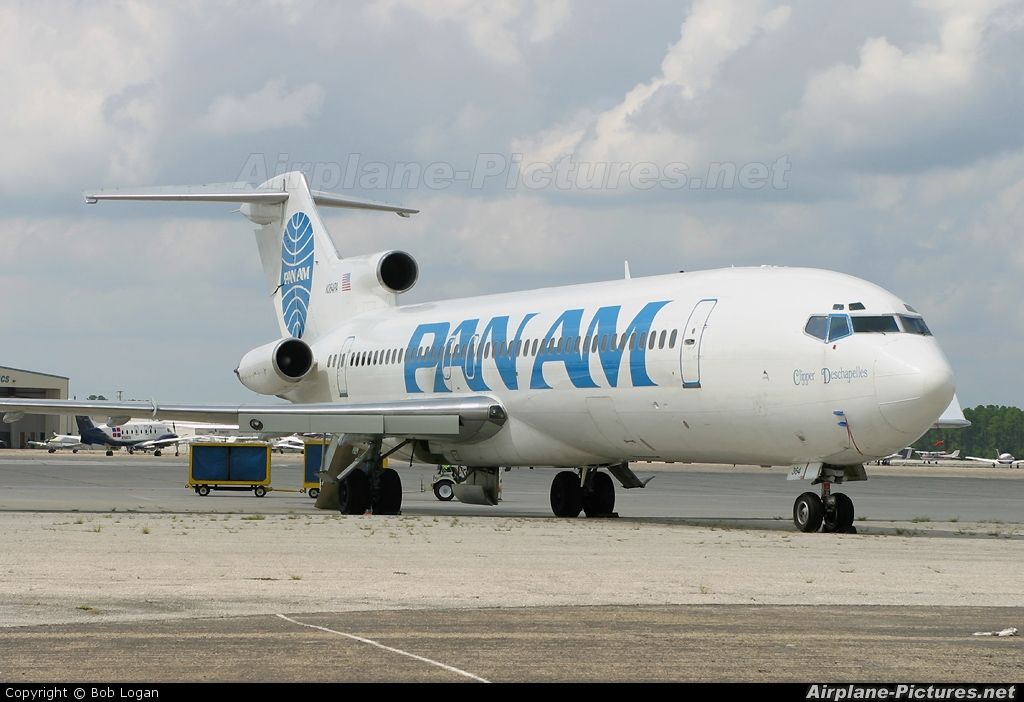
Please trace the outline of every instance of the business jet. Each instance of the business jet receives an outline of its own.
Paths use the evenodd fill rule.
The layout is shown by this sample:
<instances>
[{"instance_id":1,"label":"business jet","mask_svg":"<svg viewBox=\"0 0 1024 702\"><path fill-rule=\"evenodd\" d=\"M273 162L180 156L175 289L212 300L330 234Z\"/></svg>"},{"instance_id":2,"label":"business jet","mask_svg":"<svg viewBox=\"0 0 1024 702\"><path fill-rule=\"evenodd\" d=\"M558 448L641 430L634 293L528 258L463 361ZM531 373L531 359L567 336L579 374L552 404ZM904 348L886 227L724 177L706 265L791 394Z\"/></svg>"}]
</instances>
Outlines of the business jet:
<instances>
[{"instance_id":1,"label":"business jet","mask_svg":"<svg viewBox=\"0 0 1024 702\"><path fill-rule=\"evenodd\" d=\"M1024 463L1024 459L1016 459L1012 454L1005 452L1001 452L997 450L995 458L987 458L967 456L965 460L988 463L993 467L1004 466L1015 468L1019 467Z\"/></svg>"},{"instance_id":2,"label":"business jet","mask_svg":"<svg viewBox=\"0 0 1024 702\"><path fill-rule=\"evenodd\" d=\"M461 501L496 505L502 466L555 466L549 504L557 517L613 515L616 479L626 489L645 486L629 466L631 461L702 462L791 466L788 477L821 486L795 498L793 520L800 531L844 532L853 529L854 502L831 486L866 479L864 464L917 441L951 404L955 390L952 370L921 314L892 293L856 277L825 270L765 266L680 273L408 305L397 302L418 280L418 266L412 255L398 249L342 258L319 215L317 207L357 208L411 216L418 210L350 199L310 188L301 172L275 176L258 187L233 185L86 192L86 203L111 200L231 202L254 224L268 297L272 300L281 336L244 354L234 372L246 388L293 404L212 405L0 399L10 421L27 412L101 414L231 423L268 433L324 433L332 436L323 460L338 473L338 500L342 514L399 513L402 495L399 471L382 469L384 457L409 454L426 463L468 466L468 478L455 488ZM364 448L354 462L343 460L353 446Z\"/></svg>"},{"instance_id":3,"label":"business jet","mask_svg":"<svg viewBox=\"0 0 1024 702\"><path fill-rule=\"evenodd\" d=\"M139 420L131 420L120 423L96 425L89 416L75 416L80 433L80 442L84 445L96 445L106 447L106 456L112 456L114 448L126 448L129 453L152 451L155 456L161 456L163 448L174 445L179 441L179 437L173 432L171 426L162 422Z\"/></svg>"}]
</instances>

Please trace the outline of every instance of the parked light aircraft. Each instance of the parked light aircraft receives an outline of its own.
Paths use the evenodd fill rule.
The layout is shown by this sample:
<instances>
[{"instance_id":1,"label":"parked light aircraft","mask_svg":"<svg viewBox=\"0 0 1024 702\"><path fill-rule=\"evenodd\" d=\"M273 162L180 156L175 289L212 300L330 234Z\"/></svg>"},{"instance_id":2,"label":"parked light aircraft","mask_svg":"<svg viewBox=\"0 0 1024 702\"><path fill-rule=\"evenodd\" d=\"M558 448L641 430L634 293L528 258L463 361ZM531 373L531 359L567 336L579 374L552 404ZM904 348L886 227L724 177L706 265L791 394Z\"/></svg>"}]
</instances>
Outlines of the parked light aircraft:
<instances>
[{"instance_id":1,"label":"parked light aircraft","mask_svg":"<svg viewBox=\"0 0 1024 702\"><path fill-rule=\"evenodd\" d=\"M992 458L987 458L967 456L966 460L989 463L994 467L1001 466L1006 466L1014 468L1018 467L1024 464L1024 459L1016 459L1011 453L996 451L996 457Z\"/></svg>"},{"instance_id":2,"label":"parked light aircraft","mask_svg":"<svg viewBox=\"0 0 1024 702\"><path fill-rule=\"evenodd\" d=\"M54 434L51 438L46 441L26 441L28 448L47 449L48 453L54 453L60 450L70 450L75 453L86 445L81 442L80 436Z\"/></svg>"},{"instance_id":3,"label":"parked light aircraft","mask_svg":"<svg viewBox=\"0 0 1024 702\"><path fill-rule=\"evenodd\" d=\"M914 452L918 454L921 461L928 463L930 462L937 463L941 460L958 460L960 457L960 450L958 449L951 452L933 451L923 451L914 449Z\"/></svg>"},{"instance_id":4,"label":"parked light aircraft","mask_svg":"<svg viewBox=\"0 0 1024 702\"><path fill-rule=\"evenodd\" d=\"M794 522L801 531L847 531L855 520L852 500L831 485L866 478L864 464L916 441L950 406L955 392L952 370L921 315L897 296L864 280L827 270L762 267L699 271L400 306L397 298L416 284L419 268L410 254L395 250L341 258L318 213L317 206L378 210L407 217L417 210L349 199L310 189L299 172L274 177L258 187L220 186L86 193L86 201L115 200L234 202L257 227L258 248L282 336L243 355L235 372L246 388L295 403L241 406L0 399L9 420L27 412L109 414L234 423L258 432L331 434L324 461L339 473L338 494L342 513L396 513L403 497L398 471L382 469L384 457L400 450L428 463L468 465L470 474L456 488L460 500L497 505L500 466L557 466L549 495L553 513L563 517L608 515L615 509L614 477L627 489L646 485L629 467L632 460L790 465L790 479L810 479L822 493L803 492L793 506ZM366 447L353 463L341 466L342 446Z\"/></svg>"}]
</instances>

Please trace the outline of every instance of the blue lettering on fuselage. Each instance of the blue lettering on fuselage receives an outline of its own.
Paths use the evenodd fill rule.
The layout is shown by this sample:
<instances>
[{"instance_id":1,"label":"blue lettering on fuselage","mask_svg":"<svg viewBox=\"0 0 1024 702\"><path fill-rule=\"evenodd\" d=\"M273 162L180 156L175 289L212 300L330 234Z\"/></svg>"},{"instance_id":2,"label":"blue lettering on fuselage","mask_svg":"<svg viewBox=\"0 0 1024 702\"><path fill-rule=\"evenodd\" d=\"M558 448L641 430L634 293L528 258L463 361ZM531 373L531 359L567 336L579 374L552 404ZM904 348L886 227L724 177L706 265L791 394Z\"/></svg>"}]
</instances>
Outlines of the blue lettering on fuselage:
<instances>
[{"instance_id":1,"label":"blue lettering on fuselage","mask_svg":"<svg viewBox=\"0 0 1024 702\"><path fill-rule=\"evenodd\" d=\"M572 385L577 388L599 388L590 371L590 355L596 352L608 387L618 387L623 355L629 354L629 384L634 387L655 386L646 368L647 337L657 314L669 301L648 302L620 332L619 323L620 305L600 307L592 316L584 329L584 308L567 309L557 317L537 344L537 354L533 356L529 389L551 389L545 378L545 366L562 365ZM520 389L516 364L519 355L526 356L523 338L526 326L538 313L530 312L516 326L515 334L509 338L510 319L508 315L492 317L484 324L482 332L478 332L481 322L479 318L468 319L454 325L448 322L425 323L418 326L410 338L404 362L404 378L407 393L423 393L415 374L422 369L432 369L432 392L451 392L448 380L456 369L464 375L468 389L474 391L490 391L483 377L483 365L486 360L493 364L503 385L509 390ZM485 359L484 348L490 350Z\"/></svg>"}]
</instances>

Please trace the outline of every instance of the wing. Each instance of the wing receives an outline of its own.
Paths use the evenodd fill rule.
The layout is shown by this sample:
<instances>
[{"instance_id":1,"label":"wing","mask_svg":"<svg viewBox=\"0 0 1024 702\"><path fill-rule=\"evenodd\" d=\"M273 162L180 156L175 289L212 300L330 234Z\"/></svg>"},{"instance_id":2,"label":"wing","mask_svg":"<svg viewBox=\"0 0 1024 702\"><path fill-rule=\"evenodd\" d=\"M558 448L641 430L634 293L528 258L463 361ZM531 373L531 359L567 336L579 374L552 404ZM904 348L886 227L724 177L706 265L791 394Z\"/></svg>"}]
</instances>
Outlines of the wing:
<instances>
[{"instance_id":1,"label":"wing","mask_svg":"<svg viewBox=\"0 0 1024 702\"><path fill-rule=\"evenodd\" d=\"M54 414L146 418L235 424L243 429L271 433L322 433L412 438L443 437L460 440L490 436L497 432L508 418L505 410L496 399L483 395L475 395L375 403L332 403L241 405L213 405L159 404L155 402L115 402L0 398L0 412L4 412L4 421L17 421L23 414Z\"/></svg>"},{"instance_id":2,"label":"wing","mask_svg":"<svg viewBox=\"0 0 1024 702\"><path fill-rule=\"evenodd\" d=\"M995 464L999 461L995 458L984 458L967 456L963 458L966 460L973 461L982 462L990 464Z\"/></svg>"},{"instance_id":3,"label":"wing","mask_svg":"<svg viewBox=\"0 0 1024 702\"><path fill-rule=\"evenodd\" d=\"M154 449L174 445L179 443L183 440L177 437L169 438L149 440L143 441L135 444L133 448L144 449Z\"/></svg>"}]
</instances>

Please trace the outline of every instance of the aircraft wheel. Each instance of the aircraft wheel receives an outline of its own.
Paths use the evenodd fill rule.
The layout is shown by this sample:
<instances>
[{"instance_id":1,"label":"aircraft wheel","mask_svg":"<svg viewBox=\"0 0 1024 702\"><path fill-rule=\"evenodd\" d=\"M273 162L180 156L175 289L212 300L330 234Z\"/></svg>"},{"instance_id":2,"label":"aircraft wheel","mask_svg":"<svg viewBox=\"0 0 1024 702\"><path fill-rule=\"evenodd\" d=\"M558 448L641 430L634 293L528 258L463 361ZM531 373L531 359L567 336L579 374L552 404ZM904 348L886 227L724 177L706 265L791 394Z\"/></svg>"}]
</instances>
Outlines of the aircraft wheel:
<instances>
[{"instance_id":1,"label":"aircraft wheel","mask_svg":"<svg viewBox=\"0 0 1024 702\"><path fill-rule=\"evenodd\" d=\"M436 498L441 501L451 501L454 496L454 483L449 480L441 480L434 484L433 489Z\"/></svg>"},{"instance_id":2,"label":"aircraft wheel","mask_svg":"<svg viewBox=\"0 0 1024 702\"><path fill-rule=\"evenodd\" d=\"M552 510L555 516L573 518L578 517L583 507L583 492L578 475L573 471L561 471L555 477L552 483L550 493L550 501Z\"/></svg>"},{"instance_id":3,"label":"aircraft wheel","mask_svg":"<svg viewBox=\"0 0 1024 702\"><path fill-rule=\"evenodd\" d=\"M256 486L253 491L256 497L260 498L264 497L267 493L267 489L263 486Z\"/></svg>"},{"instance_id":4,"label":"aircraft wheel","mask_svg":"<svg viewBox=\"0 0 1024 702\"><path fill-rule=\"evenodd\" d=\"M359 515L364 514L369 504L369 484L368 475L359 469L353 471L343 480L338 483L338 492L339 510L342 514Z\"/></svg>"},{"instance_id":5,"label":"aircraft wheel","mask_svg":"<svg viewBox=\"0 0 1024 702\"><path fill-rule=\"evenodd\" d=\"M308 491L308 495L311 499L315 499L319 496L320 492L319 488L312 488Z\"/></svg>"},{"instance_id":6,"label":"aircraft wheel","mask_svg":"<svg viewBox=\"0 0 1024 702\"><path fill-rule=\"evenodd\" d=\"M583 509L587 517L597 517L610 515L614 512L615 500L615 488L611 476L605 473L597 472L591 476L591 484L584 490L582 503Z\"/></svg>"},{"instance_id":7,"label":"aircraft wheel","mask_svg":"<svg viewBox=\"0 0 1024 702\"><path fill-rule=\"evenodd\" d=\"M106 456L110 457L113 456L113 451L111 450L107 450L106 452Z\"/></svg>"},{"instance_id":8,"label":"aircraft wheel","mask_svg":"<svg viewBox=\"0 0 1024 702\"><path fill-rule=\"evenodd\" d=\"M201 485L196 488L197 495L201 496L205 496L209 495L210 491L210 487L207 485Z\"/></svg>"},{"instance_id":9,"label":"aircraft wheel","mask_svg":"<svg viewBox=\"0 0 1024 702\"><path fill-rule=\"evenodd\" d=\"M78 449L74 449L72 450L73 454L77 454L78 453Z\"/></svg>"},{"instance_id":10,"label":"aircraft wheel","mask_svg":"<svg viewBox=\"0 0 1024 702\"><path fill-rule=\"evenodd\" d=\"M378 494L372 506L374 514L391 515L401 514L402 494L402 482L396 470L386 469L381 472L379 477Z\"/></svg>"},{"instance_id":11,"label":"aircraft wheel","mask_svg":"<svg viewBox=\"0 0 1024 702\"><path fill-rule=\"evenodd\" d=\"M55 453L55 449L51 448L49 450L48 448L48 453L51 454Z\"/></svg>"},{"instance_id":12,"label":"aircraft wheel","mask_svg":"<svg viewBox=\"0 0 1024 702\"><path fill-rule=\"evenodd\" d=\"M154 452L154 456L156 457L160 457L162 454L163 453L159 450L155 450Z\"/></svg>"},{"instance_id":13,"label":"aircraft wheel","mask_svg":"<svg viewBox=\"0 0 1024 702\"><path fill-rule=\"evenodd\" d=\"M852 499L843 493L834 493L833 496L835 498L834 509L830 511L826 510L823 520L823 531L830 533L849 533L853 525L855 514Z\"/></svg>"},{"instance_id":14,"label":"aircraft wheel","mask_svg":"<svg viewBox=\"0 0 1024 702\"><path fill-rule=\"evenodd\" d=\"M796 527L803 533L816 532L821 526L824 516L824 506L819 496L812 492L805 492L796 499L793 510L793 520Z\"/></svg>"}]
</instances>

